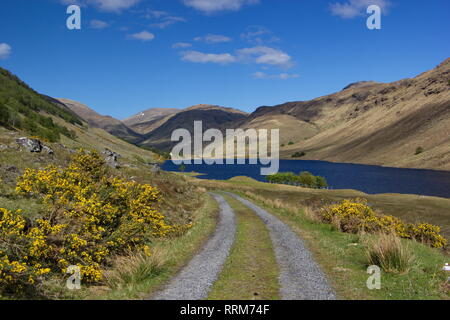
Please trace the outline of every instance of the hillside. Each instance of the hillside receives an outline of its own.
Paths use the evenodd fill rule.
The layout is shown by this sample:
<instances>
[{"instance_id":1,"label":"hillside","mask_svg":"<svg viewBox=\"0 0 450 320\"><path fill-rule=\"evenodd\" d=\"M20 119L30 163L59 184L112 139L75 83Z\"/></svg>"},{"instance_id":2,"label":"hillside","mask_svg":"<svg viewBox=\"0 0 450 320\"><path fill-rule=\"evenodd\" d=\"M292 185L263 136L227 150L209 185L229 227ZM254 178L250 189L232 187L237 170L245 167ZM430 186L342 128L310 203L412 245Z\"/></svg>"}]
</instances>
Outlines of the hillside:
<instances>
[{"instance_id":1,"label":"hillside","mask_svg":"<svg viewBox=\"0 0 450 320\"><path fill-rule=\"evenodd\" d=\"M76 101L65 99L59 98L55 99L66 106L92 127L96 128L100 128L121 139L128 141L132 143L137 143L143 139L141 135L129 128L120 121L112 117L108 116L104 116L99 114L87 106Z\"/></svg>"},{"instance_id":2,"label":"hillside","mask_svg":"<svg viewBox=\"0 0 450 320\"><path fill-rule=\"evenodd\" d=\"M149 133L163 124L175 114L182 111L180 109L170 108L153 108L141 112L133 116L122 121L125 125L137 132L144 135Z\"/></svg>"},{"instance_id":3,"label":"hillside","mask_svg":"<svg viewBox=\"0 0 450 320\"><path fill-rule=\"evenodd\" d=\"M340 92L308 101L287 103L271 107L259 107L245 122L237 124L241 127L280 128L281 147L281 156L287 158L296 152L306 152L306 159L372 164L391 166L450 170L450 58L437 67L412 79L407 79L391 83L362 82L350 85ZM424 152L415 154L418 147L422 147Z\"/></svg>"},{"instance_id":4,"label":"hillside","mask_svg":"<svg viewBox=\"0 0 450 320\"><path fill-rule=\"evenodd\" d=\"M119 162L131 164L138 162L149 162L158 161L160 156L122 140L102 129L85 123L77 114L78 109L68 108L76 105L80 108L84 107L69 100L60 101L47 96L42 95L35 91L18 78L5 69L0 69L0 148L1 152L0 163L0 178L12 166L20 171L27 167L39 167L46 163L64 163L77 148L92 149L102 152L107 149L119 154ZM24 151L15 140L22 137L33 137L39 139L43 144L51 149L51 155L44 152L31 153ZM86 112L81 116L97 114L86 107ZM62 102L72 102L67 105ZM119 122L115 120L110 123Z\"/></svg>"},{"instance_id":5,"label":"hillside","mask_svg":"<svg viewBox=\"0 0 450 320\"><path fill-rule=\"evenodd\" d=\"M173 131L180 128L186 129L192 133L193 131L194 121L203 121L203 130L207 130L210 128L218 128L229 127L247 118L247 114L241 111L235 109L222 107L218 106L201 104L201 105L192 106L172 116L160 126L152 131L146 136L146 140L140 143L141 145L154 147L163 150L169 150L174 144L171 140L171 136Z\"/></svg>"},{"instance_id":6,"label":"hillside","mask_svg":"<svg viewBox=\"0 0 450 320\"><path fill-rule=\"evenodd\" d=\"M81 125L82 123L79 117L66 108L62 108L53 103L50 98L39 94L10 72L0 67L0 125L9 128L14 128L22 130L31 135L38 136L50 141L55 142L59 140L62 135L73 138L75 134L64 125L59 125L54 122L54 118L62 119L64 123Z\"/></svg>"}]
</instances>

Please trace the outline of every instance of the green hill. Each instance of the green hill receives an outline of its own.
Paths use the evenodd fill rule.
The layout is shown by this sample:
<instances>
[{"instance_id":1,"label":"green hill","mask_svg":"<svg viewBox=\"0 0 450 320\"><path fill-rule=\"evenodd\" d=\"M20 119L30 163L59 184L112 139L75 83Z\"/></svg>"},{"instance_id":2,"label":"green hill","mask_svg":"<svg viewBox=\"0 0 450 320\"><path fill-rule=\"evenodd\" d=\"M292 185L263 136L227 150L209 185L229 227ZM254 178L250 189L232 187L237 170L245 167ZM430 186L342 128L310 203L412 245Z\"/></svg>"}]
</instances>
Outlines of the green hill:
<instances>
[{"instance_id":1,"label":"green hill","mask_svg":"<svg viewBox=\"0 0 450 320\"><path fill-rule=\"evenodd\" d=\"M30 134L52 142L59 141L61 134L71 138L75 138L75 133L64 126L55 123L50 115L58 117L72 124L82 124L81 120L69 110L65 110L55 105L46 98L35 91L14 75L5 69L0 68L0 124L6 127L20 129Z\"/></svg>"}]
</instances>

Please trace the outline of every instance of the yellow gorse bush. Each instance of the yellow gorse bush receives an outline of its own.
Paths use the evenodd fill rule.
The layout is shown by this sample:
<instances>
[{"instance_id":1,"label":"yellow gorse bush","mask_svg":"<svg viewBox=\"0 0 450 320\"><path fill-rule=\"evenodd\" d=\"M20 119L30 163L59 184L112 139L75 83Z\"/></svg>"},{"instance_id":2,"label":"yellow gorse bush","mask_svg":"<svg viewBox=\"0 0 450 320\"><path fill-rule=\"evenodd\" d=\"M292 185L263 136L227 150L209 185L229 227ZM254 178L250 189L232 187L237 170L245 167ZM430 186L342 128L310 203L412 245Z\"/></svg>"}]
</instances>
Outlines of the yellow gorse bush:
<instances>
[{"instance_id":1,"label":"yellow gorse bush","mask_svg":"<svg viewBox=\"0 0 450 320\"><path fill-rule=\"evenodd\" d=\"M119 254L133 248L150 252L146 245L153 237L165 237L172 234L177 234L191 227L191 224L182 226L171 226L166 223L164 215L158 211L158 206L162 198L160 192L150 185L129 181L110 175L104 162L96 152L88 153L80 151L67 168L62 169L50 166L43 170L27 169L17 182L16 193L26 197L34 197L45 204L47 209L41 218L34 221L27 221L20 212L13 212L0 208L0 289L19 285L34 284L49 273L65 273L69 265L79 265L84 282L97 282L102 280L102 270L112 254Z\"/></svg>"},{"instance_id":2,"label":"yellow gorse bush","mask_svg":"<svg viewBox=\"0 0 450 320\"><path fill-rule=\"evenodd\" d=\"M356 199L352 200L344 200L338 204L327 206L320 211L319 215L323 222L329 223L338 227L341 231L349 233L357 233L362 231L370 233L382 232L385 233L393 233L402 238L413 239L427 244L436 248L440 248L447 245L447 241L440 233L440 227L425 223L413 224L405 223L400 219L393 216L377 214L367 203L366 199Z\"/></svg>"}]
</instances>

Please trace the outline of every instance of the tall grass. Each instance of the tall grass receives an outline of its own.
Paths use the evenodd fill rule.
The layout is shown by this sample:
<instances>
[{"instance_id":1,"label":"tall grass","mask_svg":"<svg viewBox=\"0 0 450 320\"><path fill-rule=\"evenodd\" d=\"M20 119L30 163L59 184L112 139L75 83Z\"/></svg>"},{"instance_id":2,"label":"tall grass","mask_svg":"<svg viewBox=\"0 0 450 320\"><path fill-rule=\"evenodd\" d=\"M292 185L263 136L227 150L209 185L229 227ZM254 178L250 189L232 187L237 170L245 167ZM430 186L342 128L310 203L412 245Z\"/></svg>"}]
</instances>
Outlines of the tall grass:
<instances>
[{"instance_id":1,"label":"tall grass","mask_svg":"<svg viewBox=\"0 0 450 320\"><path fill-rule=\"evenodd\" d=\"M114 268L106 273L105 277L107 285L111 288L123 288L128 286L131 287L149 278L157 275L162 271L165 264L164 252L157 247L152 249L150 256L143 251L135 252L130 252L129 255L117 257L114 263Z\"/></svg>"},{"instance_id":2,"label":"tall grass","mask_svg":"<svg viewBox=\"0 0 450 320\"><path fill-rule=\"evenodd\" d=\"M411 268L414 262L414 258L409 246L394 234L381 234L374 239L368 241L366 254L369 265L376 265L383 269L386 273L407 273Z\"/></svg>"}]
</instances>

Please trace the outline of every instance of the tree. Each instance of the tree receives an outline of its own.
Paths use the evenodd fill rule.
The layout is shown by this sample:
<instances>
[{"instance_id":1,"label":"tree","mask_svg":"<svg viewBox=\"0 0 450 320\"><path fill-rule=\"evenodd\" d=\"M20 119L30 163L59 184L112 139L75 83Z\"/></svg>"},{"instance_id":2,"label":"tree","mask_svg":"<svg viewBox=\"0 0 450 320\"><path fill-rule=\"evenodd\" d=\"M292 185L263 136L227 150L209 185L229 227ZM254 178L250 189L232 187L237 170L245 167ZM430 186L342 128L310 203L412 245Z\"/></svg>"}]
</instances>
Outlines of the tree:
<instances>
[{"instance_id":1,"label":"tree","mask_svg":"<svg viewBox=\"0 0 450 320\"><path fill-rule=\"evenodd\" d=\"M423 148L419 146L419 148L418 146L415 152L415 156L416 155L420 154L424 152L424 149Z\"/></svg>"},{"instance_id":2,"label":"tree","mask_svg":"<svg viewBox=\"0 0 450 320\"><path fill-rule=\"evenodd\" d=\"M316 177L316 187L319 189L323 189L328 187L328 184L325 178L320 176L316 176L315 179Z\"/></svg>"}]
</instances>

